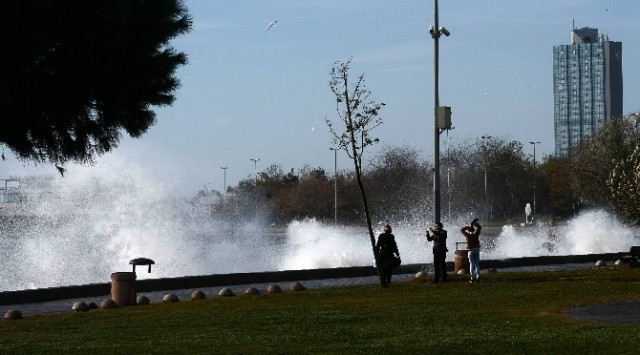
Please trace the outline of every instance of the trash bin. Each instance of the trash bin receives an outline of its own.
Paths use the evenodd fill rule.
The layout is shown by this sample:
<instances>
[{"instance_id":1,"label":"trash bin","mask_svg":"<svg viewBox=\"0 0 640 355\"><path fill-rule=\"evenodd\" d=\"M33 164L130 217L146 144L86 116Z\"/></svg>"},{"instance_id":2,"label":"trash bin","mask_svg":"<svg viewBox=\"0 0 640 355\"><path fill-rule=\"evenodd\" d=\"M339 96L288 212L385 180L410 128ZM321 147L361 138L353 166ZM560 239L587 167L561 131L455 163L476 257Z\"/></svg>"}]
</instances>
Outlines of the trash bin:
<instances>
[{"instance_id":1,"label":"trash bin","mask_svg":"<svg viewBox=\"0 0 640 355\"><path fill-rule=\"evenodd\" d=\"M136 272L116 272L111 274L111 299L115 301L118 306L125 306L136 305L136 290L135 288Z\"/></svg>"},{"instance_id":2,"label":"trash bin","mask_svg":"<svg viewBox=\"0 0 640 355\"><path fill-rule=\"evenodd\" d=\"M470 265L468 255L469 250L465 249L458 249L459 244L466 245L466 242L456 242L456 249L454 253L454 273L458 273L461 270L470 270Z\"/></svg>"}]
</instances>

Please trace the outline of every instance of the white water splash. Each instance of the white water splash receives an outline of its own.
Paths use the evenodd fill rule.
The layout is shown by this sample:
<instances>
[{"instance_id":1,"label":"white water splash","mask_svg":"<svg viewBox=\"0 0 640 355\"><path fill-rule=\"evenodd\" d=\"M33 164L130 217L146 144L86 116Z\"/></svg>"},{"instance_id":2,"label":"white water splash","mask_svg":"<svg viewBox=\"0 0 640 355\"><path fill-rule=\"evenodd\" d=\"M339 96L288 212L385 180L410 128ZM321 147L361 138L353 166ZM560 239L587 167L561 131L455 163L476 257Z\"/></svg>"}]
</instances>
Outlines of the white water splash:
<instances>
[{"instance_id":1,"label":"white water splash","mask_svg":"<svg viewBox=\"0 0 640 355\"><path fill-rule=\"evenodd\" d=\"M524 227L505 226L497 239L493 248L484 249L482 257L488 259L498 259L518 257L552 255L575 255L609 253L626 252L633 245L639 243L638 232L636 228L626 226L613 215L604 211L589 211L581 214L564 225L552 227L540 225Z\"/></svg>"},{"instance_id":2,"label":"white water splash","mask_svg":"<svg viewBox=\"0 0 640 355\"><path fill-rule=\"evenodd\" d=\"M256 230L254 225L231 228L226 224L213 221L204 207L173 198L170 189L157 182L142 169L114 163L102 167L78 171L64 178L56 177L41 191L33 194L23 209L5 204L2 211L4 221L0 228L0 291L110 282L110 273L131 270L129 260L140 257L152 258L156 263L149 274L144 266L136 271L139 279L233 273L360 266L371 266L373 259L370 240L366 226L350 227L327 225L313 219L291 222L285 230ZM636 230L625 226L607 213L595 211L583 214L562 227L505 227L500 235L482 251L482 259L497 259L527 256L602 253L627 251L631 245L638 244ZM432 263L431 243L426 241L423 229L402 226L393 229L404 264ZM456 241L462 239L455 227L449 227L448 260L452 260ZM16 212L21 218L6 218ZM381 232L381 226L377 226L375 237Z\"/></svg>"}]
</instances>

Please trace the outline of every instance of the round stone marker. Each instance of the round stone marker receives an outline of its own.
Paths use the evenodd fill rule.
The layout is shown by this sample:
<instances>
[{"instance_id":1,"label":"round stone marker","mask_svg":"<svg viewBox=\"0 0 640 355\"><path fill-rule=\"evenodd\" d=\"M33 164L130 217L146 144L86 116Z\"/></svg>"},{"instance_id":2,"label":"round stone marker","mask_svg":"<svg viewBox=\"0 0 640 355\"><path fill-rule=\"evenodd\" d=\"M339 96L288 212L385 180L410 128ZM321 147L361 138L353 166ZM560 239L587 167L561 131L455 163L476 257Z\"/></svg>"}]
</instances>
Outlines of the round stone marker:
<instances>
[{"instance_id":1,"label":"round stone marker","mask_svg":"<svg viewBox=\"0 0 640 355\"><path fill-rule=\"evenodd\" d=\"M162 301L166 303L167 302L172 302L170 303L178 302L179 300L178 296L174 294L171 293L169 294L164 295Z\"/></svg>"},{"instance_id":2,"label":"round stone marker","mask_svg":"<svg viewBox=\"0 0 640 355\"><path fill-rule=\"evenodd\" d=\"M218 295L221 296L227 297L232 296L234 295L233 291L229 288L225 287L219 291Z\"/></svg>"},{"instance_id":3,"label":"round stone marker","mask_svg":"<svg viewBox=\"0 0 640 355\"><path fill-rule=\"evenodd\" d=\"M146 305L150 304L150 301L148 297L143 295L141 295L137 297L136 301L137 305Z\"/></svg>"},{"instance_id":4,"label":"round stone marker","mask_svg":"<svg viewBox=\"0 0 640 355\"><path fill-rule=\"evenodd\" d=\"M248 287L243 293L249 295L260 294L260 291L255 287Z\"/></svg>"},{"instance_id":5,"label":"round stone marker","mask_svg":"<svg viewBox=\"0 0 640 355\"><path fill-rule=\"evenodd\" d=\"M80 301L73 304L72 309L73 310L77 312L85 312L89 310L89 306L84 302Z\"/></svg>"},{"instance_id":6,"label":"round stone marker","mask_svg":"<svg viewBox=\"0 0 640 355\"><path fill-rule=\"evenodd\" d=\"M4 316L4 319L15 320L22 319L22 314L20 310L15 309L11 309L7 311Z\"/></svg>"},{"instance_id":7,"label":"round stone marker","mask_svg":"<svg viewBox=\"0 0 640 355\"><path fill-rule=\"evenodd\" d=\"M118 306L116 302L112 299L111 298L107 298L101 302L100 307L100 308L105 309L110 309L115 308Z\"/></svg>"},{"instance_id":8,"label":"round stone marker","mask_svg":"<svg viewBox=\"0 0 640 355\"><path fill-rule=\"evenodd\" d=\"M296 281L297 282L292 283L289 288L289 291L301 291L306 289L300 282Z\"/></svg>"},{"instance_id":9,"label":"round stone marker","mask_svg":"<svg viewBox=\"0 0 640 355\"><path fill-rule=\"evenodd\" d=\"M268 286L267 291L269 293L281 293L282 290L281 289L277 284L273 284L273 285Z\"/></svg>"},{"instance_id":10,"label":"round stone marker","mask_svg":"<svg viewBox=\"0 0 640 355\"><path fill-rule=\"evenodd\" d=\"M206 298L206 296L204 292L200 290L195 290L197 291L193 291L191 295L191 300L202 300Z\"/></svg>"}]
</instances>

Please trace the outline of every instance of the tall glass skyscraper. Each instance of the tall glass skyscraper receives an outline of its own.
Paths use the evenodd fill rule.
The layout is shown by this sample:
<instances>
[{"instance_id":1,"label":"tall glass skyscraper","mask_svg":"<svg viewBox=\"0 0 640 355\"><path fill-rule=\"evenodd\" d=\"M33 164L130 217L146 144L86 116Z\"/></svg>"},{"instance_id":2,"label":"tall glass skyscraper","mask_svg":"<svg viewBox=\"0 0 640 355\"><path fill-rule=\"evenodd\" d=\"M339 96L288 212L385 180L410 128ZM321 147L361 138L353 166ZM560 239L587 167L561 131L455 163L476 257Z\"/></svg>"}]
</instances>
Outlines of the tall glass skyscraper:
<instances>
[{"instance_id":1,"label":"tall glass skyscraper","mask_svg":"<svg viewBox=\"0 0 640 355\"><path fill-rule=\"evenodd\" d=\"M555 156L567 156L570 148L584 138L593 135L604 122L612 118L622 116L623 101L622 60L622 43L610 41L607 36L598 34L598 29L586 28L573 29L571 36L571 44L554 46L553 51L554 109L555 139Z\"/></svg>"}]
</instances>

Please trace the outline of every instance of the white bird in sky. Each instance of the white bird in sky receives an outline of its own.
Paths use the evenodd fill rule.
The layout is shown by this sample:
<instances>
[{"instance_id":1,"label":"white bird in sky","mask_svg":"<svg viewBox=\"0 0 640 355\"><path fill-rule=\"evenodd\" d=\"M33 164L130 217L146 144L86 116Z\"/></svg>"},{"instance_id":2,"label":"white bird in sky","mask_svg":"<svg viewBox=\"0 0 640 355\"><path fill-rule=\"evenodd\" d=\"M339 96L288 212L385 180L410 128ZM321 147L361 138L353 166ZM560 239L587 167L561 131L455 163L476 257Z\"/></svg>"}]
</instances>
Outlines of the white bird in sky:
<instances>
[{"instance_id":1,"label":"white bird in sky","mask_svg":"<svg viewBox=\"0 0 640 355\"><path fill-rule=\"evenodd\" d=\"M275 20L269 24L267 28L267 30L271 29L273 27L277 24L278 20Z\"/></svg>"}]
</instances>

